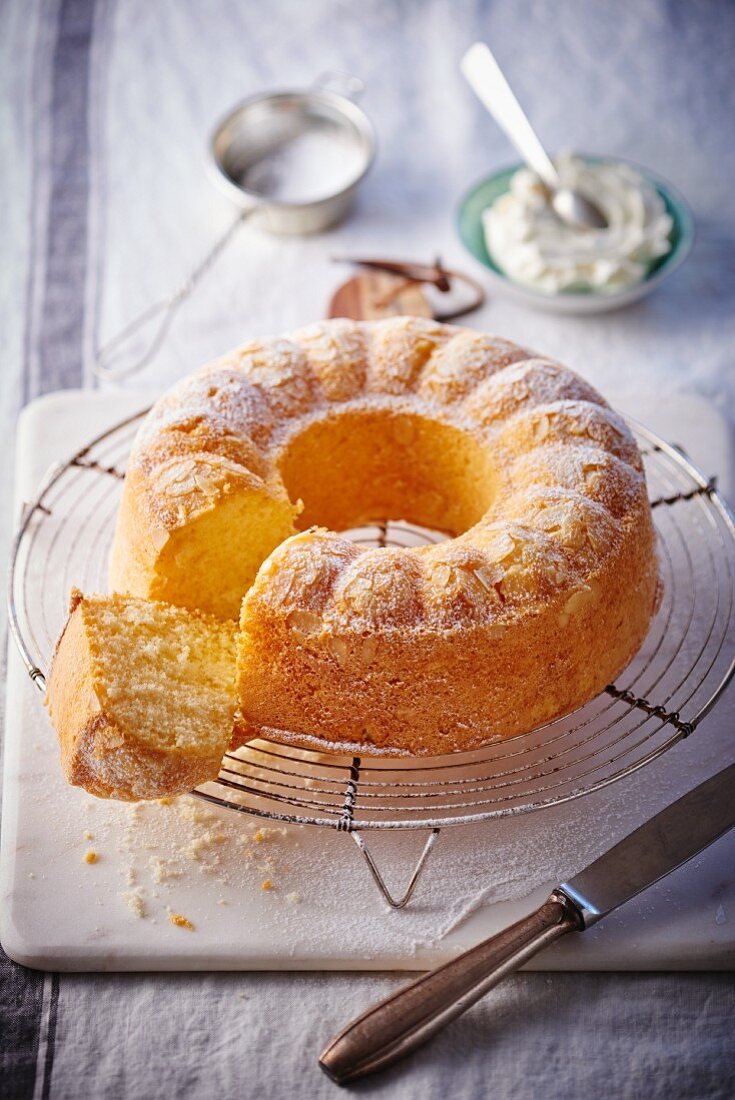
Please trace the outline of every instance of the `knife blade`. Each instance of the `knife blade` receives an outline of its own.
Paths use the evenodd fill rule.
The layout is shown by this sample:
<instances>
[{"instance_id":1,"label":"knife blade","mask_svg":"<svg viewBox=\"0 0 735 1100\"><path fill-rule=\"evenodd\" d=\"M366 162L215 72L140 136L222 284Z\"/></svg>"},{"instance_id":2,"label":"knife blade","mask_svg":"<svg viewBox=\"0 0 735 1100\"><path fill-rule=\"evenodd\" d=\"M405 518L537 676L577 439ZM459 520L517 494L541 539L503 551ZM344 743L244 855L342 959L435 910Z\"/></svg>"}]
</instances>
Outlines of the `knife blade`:
<instances>
[{"instance_id":1,"label":"knife blade","mask_svg":"<svg viewBox=\"0 0 735 1100\"><path fill-rule=\"evenodd\" d=\"M721 771L680 798L628 835L573 878L560 884L559 890L575 904L582 916L586 929L608 913L692 858L735 825L735 763Z\"/></svg>"},{"instance_id":2,"label":"knife blade","mask_svg":"<svg viewBox=\"0 0 735 1100\"><path fill-rule=\"evenodd\" d=\"M423 975L362 1014L333 1039L320 1055L319 1065L339 1085L387 1067L422 1044L540 950L570 931L581 932L703 850L735 825L735 762L689 792L640 826L579 873L556 888L538 910L442 966Z\"/></svg>"}]
</instances>

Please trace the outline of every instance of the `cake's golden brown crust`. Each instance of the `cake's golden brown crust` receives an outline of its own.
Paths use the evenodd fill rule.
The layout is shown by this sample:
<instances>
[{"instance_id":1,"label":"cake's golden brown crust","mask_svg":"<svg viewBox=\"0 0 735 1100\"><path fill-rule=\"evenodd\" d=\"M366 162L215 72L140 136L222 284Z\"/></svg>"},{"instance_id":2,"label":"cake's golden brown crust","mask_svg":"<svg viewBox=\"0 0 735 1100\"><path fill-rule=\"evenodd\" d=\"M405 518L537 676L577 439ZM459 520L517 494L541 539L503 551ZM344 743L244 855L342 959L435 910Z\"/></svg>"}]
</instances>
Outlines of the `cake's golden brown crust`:
<instances>
[{"instance_id":1,"label":"cake's golden brown crust","mask_svg":"<svg viewBox=\"0 0 735 1100\"><path fill-rule=\"evenodd\" d=\"M69 617L56 645L49 678L46 703L60 742L62 768L69 783L78 786L99 797L130 801L177 795L216 777L231 734L227 732L218 744L214 738L205 745L183 748L158 746L146 742L138 729L118 724L104 706L104 690L92 649L90 630L84 614L85 598L75 589L71 596ZM225 700L231 697L232 685L222 683L222 693ZM136 692L135 682L130 682L129 691ZM234 726L234 699L232 703Z\"/></svg>"},{"instance_id":2,"label":"cake's golden brown crust","mask_svg":"<svg viewBox=\"0 0 735 1100\"><path fill-rule=\"evenodd\" d=\"M421 754L467 749L535 726L584 703L615 677L639 649L653 612L658 578L654 535L640 455L626 426L588 383L558 364L501 339L417 318L373 322L327 321L283 339L253 343L183 381L157 404L144 425L131 458L112 559L112 587L234 617L243 591L238 688L246 737L269 731L307 747L316 743ZM397 550L366 550L334 532L388 516L446 530L453 539L437 545Z\"/></svg>"}]
</instances>

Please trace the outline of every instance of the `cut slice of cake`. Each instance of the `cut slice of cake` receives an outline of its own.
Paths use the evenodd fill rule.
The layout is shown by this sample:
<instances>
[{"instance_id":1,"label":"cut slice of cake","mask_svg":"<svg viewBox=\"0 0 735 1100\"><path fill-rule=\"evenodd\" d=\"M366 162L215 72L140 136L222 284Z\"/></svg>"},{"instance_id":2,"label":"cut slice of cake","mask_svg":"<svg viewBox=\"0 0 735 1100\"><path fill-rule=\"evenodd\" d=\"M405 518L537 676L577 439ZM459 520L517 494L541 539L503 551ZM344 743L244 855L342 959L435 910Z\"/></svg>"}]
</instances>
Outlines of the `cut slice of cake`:
<instances>
[{"instance_id":1,"label":"cut slice of cake","mask_svg":"<svg viewBox=\"0 0 735 1100\"><path fill-rule=\"evenodd\" d=\"M86 596L74 589L71 597L69 618L56 646L48 686L47 704L60 741L63 770L69 782L97 796L131 801L179 794L215 777L233 734L235 707L235 624L181 608L129 596Z\"/></svg>"}]
</instances>

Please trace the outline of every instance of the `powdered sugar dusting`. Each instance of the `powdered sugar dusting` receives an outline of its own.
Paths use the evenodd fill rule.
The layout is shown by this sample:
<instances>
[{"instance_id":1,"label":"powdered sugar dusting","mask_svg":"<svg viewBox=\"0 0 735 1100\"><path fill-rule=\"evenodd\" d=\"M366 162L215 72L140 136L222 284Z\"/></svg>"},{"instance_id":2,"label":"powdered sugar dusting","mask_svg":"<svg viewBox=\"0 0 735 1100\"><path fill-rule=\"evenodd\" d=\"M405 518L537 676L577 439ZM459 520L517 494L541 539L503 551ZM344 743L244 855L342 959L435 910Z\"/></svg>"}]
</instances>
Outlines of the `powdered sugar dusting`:
<instances>
[{"instance_id":1,"label":"powdered sugar dusting","mask_svg":"<svg viewBox=\"0 0 735 1100\"><path fill-rule=\"evenodd\" d=\"M160 952L176 933L169 921L170 912L185 914L195 934L205 932L208 940L231 921L247 921L249 937L259 943L259 926L268 930L265 940L277 945L281 963L319 951L332 956L337 966L342 958L367 964L382 956L409 959L457 937L473 913L493 902L524 898L541 883L554 881L575 870L593 846L581 841L572 825L560 824L552 846L530 817L517 820L511 829L501 823L444 831L430 859L411 905L400 913L389 909L369 879L364 862L348 836L333 830L264 823L250 816L208 807L193 797L185 797L131 806L89 801L101 852L108 862L109 887L91 877L86 883L86 904L99 909L104 924L108 905L113 918L145 923L150 943ZM388 835L363 834L392 892L401 893L425 841L426 833L411 831ZM575 850L570 864L569 841Z\"/></svg>"},{"instance_id":2,"label":"powdered sugar dusting","mask_svg":"<svg viewBox=\"0 0 735 1100\"><path fill-rule=\"evenodd\" d=\"M170 493L162 475L171 454L185 451L190 463L196 460L198 445L206 468L212 466L215 454L223 455L233 470L239 461L245 474L278 481L279 460L292 439L314 423L338 410L403 412L445 422L476 435L491 427L495 435L517 415L526 417L526 436L517 423L511 449L516 454L543 443L543 425L553 425L549 441L585 436L638 467L639 461L633 440L624 425L585 381L564 368L503 339L419 318L398 317L379 322L330 321L310 326L287 338L264 339L244 346L178 383L155 405L139 430L130 465L145 469L152 482L152 500L159 493L161 514L166 513ZM231 489L224 479L212 481L214 497ZM192 447L181 440L194 432Z\"/></svg>"}]
</instances>

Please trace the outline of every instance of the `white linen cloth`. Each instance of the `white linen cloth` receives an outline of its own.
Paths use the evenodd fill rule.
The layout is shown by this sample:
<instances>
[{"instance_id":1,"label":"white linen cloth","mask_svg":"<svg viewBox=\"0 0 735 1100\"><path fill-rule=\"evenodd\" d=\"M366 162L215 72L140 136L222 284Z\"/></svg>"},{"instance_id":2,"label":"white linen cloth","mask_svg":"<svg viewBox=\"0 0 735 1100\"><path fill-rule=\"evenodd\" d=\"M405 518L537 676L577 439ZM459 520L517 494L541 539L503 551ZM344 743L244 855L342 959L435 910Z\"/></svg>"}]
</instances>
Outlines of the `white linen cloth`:
<instances>
[{"instance_id":1,"label":"white linen cloth","mask_svg":"<svg viewBox=\"0 0 735 1100\"><path fill-rule=\"evenodd\" d=\"M325 69L346 69L366 81L364 105L377 127L381 152L351 221L325 237L283 240L243 228L178 317L160 357L133 384L160 387L244 338L285 330L320 317L343 269L330 263L331 254L370 254L443 261L478 272L459 244L452 224L458 197L481 174L517 158L458 76L457 61L471 40L488 39L546 143L636 159L677 184L694 208L699 236L691 259L661 292L623 313L583 319L536 315L493 295L471 322L559 357L602 388L697 389L732 416L735 241L732 55L735 48L735 12L727 2L692 5L652 0L624 6L527 0L512 2L277 0L211 0L206 5L134 0L17 0L0 8L0 150L4 251L0 272L0 322L4 346L0 411L8 457L17 410L30 398L55 388L94 384L93 349L145 306L177 286L234 213L206 176L205 147L211 125L235 100L264 88L306 85ZM314 1061L320 1045L344 1022L403 979L378 975L39 975L3 961L0 1001L0 1093L20 1097L316 1097L336 1095ZM403 1098L565 1096L731 1097L735 1091L732 1033L735 987L730 975L530 975L509 981L403 1068L354 1090ZM3 482L2 520L5 543L11 526L8 476Z\"/></svg>"}]
</instances>

